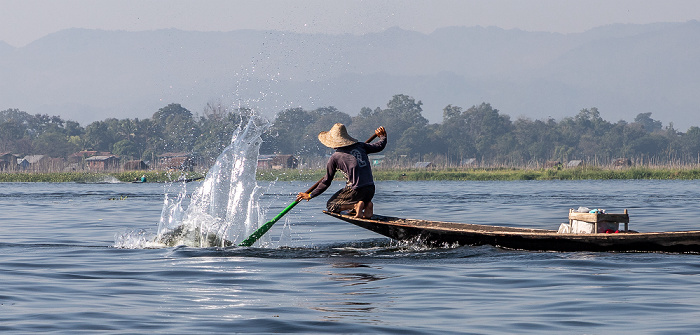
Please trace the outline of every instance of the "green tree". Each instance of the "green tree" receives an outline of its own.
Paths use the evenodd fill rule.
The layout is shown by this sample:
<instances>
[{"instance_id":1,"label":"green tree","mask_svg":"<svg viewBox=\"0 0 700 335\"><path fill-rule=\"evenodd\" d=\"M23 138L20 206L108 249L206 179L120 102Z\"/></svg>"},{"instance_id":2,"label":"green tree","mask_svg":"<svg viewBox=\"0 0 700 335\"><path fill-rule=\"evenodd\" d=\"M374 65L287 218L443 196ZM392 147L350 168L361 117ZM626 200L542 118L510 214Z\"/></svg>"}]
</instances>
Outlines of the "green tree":
<instances>
[{"instance_id":1,"label":"green tree","mask_svg":"<svg viewBox=\"0 0 700 335\"><path fill-rule=\"evenodd\" d=\"M358 115L352 118L351 124L349 125L348 130L350 134L357 134L353 136L359 136L365 134L373 134L375 129L381 126L385 126L390 137L395 138L398 134L396 130L385 124L382 114L383 114L382 109L378 107L373 110L368 107L363 107ZM391 149L385 149L386 153ZM390 144L392 141L389 141Z\"/></svg>"},{"instance_id":2,"label":"green tree","mask_svg":"<svg viewBox=\"0 0 700 335\"><path fill-rule=\"evenodd\" d=\"M197 139L200 134L200 130L194 120L191 112L179 104L172 103L158 110L152 117L153 121L152 128L149 135L154 136L161 135L161 140L154 140L151 144L158 150L163 150L160 152L191 152Z\"/></svg>"},{"instance_id":3,"label":"green tree","mask_svg":"<svg viewBox=\"0 0 700 335\"><path fill-rule=\"evenodd\" d=\"M498 110L492 108L490 104L482 103L481 105L472 107L461 114L465 121L465 130L474 141L474 147L478 156L488 158L492 158L498 155L504 155L505 153L496 151L495 145L500 137L505 135L511 131L512 124L508 115L500 115Z\"/></svg>"},{"instance_id":4,"label":"green tree","mask_svg":"<svg viewBox=\"0 0 700 335\"><path fill-rule=\"evenodd\" d=\"M356 134L369 134L366 136L371 136L377 127L382 126L386 128L388 135L398 140L390 141L385 150L388 153L394 151L405 131L412 127L423 128L428 125L428 120L422 116L422 102L418 101L407 95L400 94L394 96L387 104L387 109L381 109L378 108L371 112L369 108L364 108L358 116L352 119L351 133Z\"/></svg>"},{"instance_id":5,"label":"green tree","mask_svg":"<svg viewBox=\"0 0 700 335\"><path fill-rule=\"evenodd\" d=\"M84 131L84 128L80 126L78 122L67 120L64 125L65 133L68 136L79 136L83 135Z\"/></svg>"},{"instance_id":6,"label":"green tree","mask_svg":"<svg viewBox=\"0 0 700 335\"><path fill-rule=\"evenodd\" d=\"M650 157L658 157L663 155L665 151L669 144L668 139L663 136L654 134L650 134L645 136L641 137L630 142L630 148L636 157L637 156L642 155Z\"/></svg>"},{"instance_id":7,"label":"green tree","mask_svg":"<svg viewBox=\"0 0 700 335\"><path fill-rule=\"evenodd\" d=\"M33 118L33 116L26 112L22 111L18 109L9 109L0 111L0 123L9 122L7 121L13 120L20 123L25 124L29 124Z\"/></svg>"},{"instance_id":8,"label":"green tree","mask_svg":"<svg viewBox=\"0 0 700 335\"><path fill-rule=\"evenodd\" d=\"M682 149L685 153L689 161L693 161L700 162L700 128L696 126L691 126L686 132L686 133L682 135L680 140Z\"/></svg>"},{"instance_id":9,"label":"green tree","mask_svg":"<svg viewBox=\"0 0 700 335\"><path fill-rule=\"evenodd\" d=\"M400 155L405 155L409 156L419 154L421 157L427 154L447 154L447 148L443 140L438 134L438 126L427 125L429 126L415 126L407 128L396 141L396 148L393 154Z\"/></svg>"},{"instance_id":10,"label":"green tree","mask_svg":"<svg viewBox=\"0 0 700 335\"><path fill-rule=\"evenodd\" d=\"M557 144L560 140L554 120L550 119L546 122L539 120L521 119L516 120L513 124L513 134L517 145L513 149L515 155L520 159L524 161L533 161L542 162L550 159L561 160L569 160L565 151L560 151L558 158L556 152Z\"/></svg>"},{"instance_id":11,"label":"green tree","mask_svg":"<svg viewBox=\"0 0 700 335\"><path fill-rule=\"evenodd\" d=\"M439 133L447 147L446 151L461 158L471 158L476 155L476 149L474 145L474 139L471 134L466 131L467 128L466 121L462 108L458 106L448 105L443 110L443 121L439 129Z\"/></svg>"},{"instance_id":12,"label":"green tree","mask_svg":"<svg viewBox=\"0 0 700 335\"><path fill-rule=\"evenodd\" d=\"M131 159L136 158L141 158L140 152L137 146L133 141L126 139L116 142L113 146L112 153L113 153L123 158L127 158Z\"/></svg>"},{"instance_id":13,"label":"green tree","mask_svg":"<svg viewBox=\"0 0 700 335\"><path fill-rule=\"evenodd\" d=\"M261 147L261 153L270 154L274 153L291 154L298 154L301 150L300 144L306 134L305 130L309 125L315 121L313 115L301 108L291 108L278 113L273 124L263 138L263 144Z\"/></svg>"},{"instance_id":14,"label":"green tree","mask_svg":"<svg viewBox=\"0 0 700 335\"><path fill-rule=\"evenodd\" d=\"M247 122L247 118L253 111L243 108L235 111L219 110L215 113L205 113L205 117L202 117L199 121L199 127L201 130L201 134L195 143L194 150L197 154L206 159L213 160L223 151L223 149L231 143L233 133L237 127L244 122Z\"/></svg>"},{"instance_id":15,"label":"green tree","mask_svg":"<svg viewBox=\"0 0 700 335\"><path fill-rule=\"evenodd\" d=\"M623 130L622 137L622 157L633 157L640 154L638 151L639 143L642 143L642 138L648 135L641 124L637 123L630 123L625 126Z\"/></svg>"},{"instance_id":16,"label":"green tree","mask_svg":"<svg viewBox=\"0 0 700 335\"><path fill-rule=\"evenodd\" d=\"M66 157L80 149L68 140L70 139L65 135L58 132L45 132L37 137L34 141L33 145L35 149L35 154L44 154L53 157Z\"/></svg>"},{"instance_id":17,"label":"green tree","mask_svg":"<svg viewBox=\"0 0 700 335\"><path fill-rule=\"evenodd\" d=\"M0 152L17 152L18 146L17 147L18 142L24 137L25 132L25 128L19 120L13 119L8 119L0 124Z\"/></svg>"},{"instance_id":18,"label":"green tree","mask_svg":"<svg viewBox=\"0 0 700 335\"><path fill-rule=\"evenodd\" d=\"M8 109L0 112L0 151L5 152L11 152L24 155L32 153L32 140L30 136L35 132L29 129L29 125L34 117L27 113L18 109Z\"/></svg>"},{"instance_id":19,"label":"green tree","mask_svg":"<svg viewBox=\"0 0 700 335\"><path fill-rule=\"evenodd\" d=\"M403 132L409 128L414 127L422 128L428 125L428 120L422 116L422 103L407 95L400 94L394 96L387 104L387 109L383 110L381 114L385 128L390 129L398 135L396 136L402 136ZM373 128L379 127L378 125Z\"/></svg>"},{"instance_id":20,"label":"green tree","mask_svg":"<svg viewBox=\"0 0 700 335\"><path fill-rule=\"evenodd\" d=\"M117 134L113 133L108 124L110 119L103 121L97 121L93 122L86 127L84 136L86 148L98 151L108 152L112 150L112 146L116 141Z\"/></svg>"},{"instance_id":21,"label":"green tree","mask_svg":"<svg viewBox=\"0 0 700 335\"><path fill-rule=\"evenodd\" d=\"M608 156L611 150L602 146L601 140L614 126L602 118L598 109L594 107L589 109L582 109L576 116L563 119L558 125L558 130L561 135L561 145L567 148L575 148L573 154L573 158L583 159L595 157Z\"/></svg>"},{"instance_id":22,"label":"green tree","mask_svg":"<svg viewBox=\"0 0 700 335\"><path fill-rule=\"evenodd\" d=\"M634 122L640 124L644 130L650 133L662 130L662 122L655 120L651 118L652 112L648 112L646 113L640 113L635 117Z\"/></svg>"}]
</instances>

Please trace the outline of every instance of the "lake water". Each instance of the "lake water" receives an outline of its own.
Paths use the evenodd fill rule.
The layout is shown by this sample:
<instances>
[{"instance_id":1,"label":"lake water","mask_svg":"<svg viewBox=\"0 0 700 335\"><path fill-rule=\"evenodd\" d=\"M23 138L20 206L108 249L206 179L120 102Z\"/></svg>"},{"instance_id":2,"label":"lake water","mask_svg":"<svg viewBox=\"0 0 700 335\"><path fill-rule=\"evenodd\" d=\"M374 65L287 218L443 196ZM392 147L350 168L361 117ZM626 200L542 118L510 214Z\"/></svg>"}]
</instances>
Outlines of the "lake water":
<instances>
[{"instance_id":1,"label":"lake water","mask_svg":"<svg viewBox=\"0 0 700 335\"><path fill-rule=\"evenodd\" d=\"M693 334L700 330L700 255L648 253L563 253L504 250L488 246L441 249L398 243L321 213L327 199L340 183L318 198L298 205L253 248L204 248L182 247L147 249L134 242L129 249L114 247L121 236L149 238L157 228L166 193L175 193L182 185L150 184L3 183L0 192L0 333L127 333L146 334L243 333L293 333L510 334L514 333L593 334ZM587 207L630 212L630 228L640 231L700 230L700 181L518 181L506 182L377 182L376 213L411 218L555 229L566 220L569 208ZM259 183L265 190L259 204L268 220L293 200L294 194L309 187L309 182Z\"/></svg>"}]
</instances>

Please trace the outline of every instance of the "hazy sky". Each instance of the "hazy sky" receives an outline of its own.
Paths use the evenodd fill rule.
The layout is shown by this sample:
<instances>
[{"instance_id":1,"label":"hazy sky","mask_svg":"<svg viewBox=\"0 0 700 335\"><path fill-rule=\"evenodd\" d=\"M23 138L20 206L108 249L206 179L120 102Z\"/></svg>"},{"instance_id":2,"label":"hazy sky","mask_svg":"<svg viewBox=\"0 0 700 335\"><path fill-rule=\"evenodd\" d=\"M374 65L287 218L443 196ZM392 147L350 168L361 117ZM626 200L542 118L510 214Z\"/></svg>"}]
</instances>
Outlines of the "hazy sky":
<instances>
[{"instance_id":1,"label":"hazy sky","mask_svg":"<svg viewBox=\"0 0 700 335\"><path fill-rule=\"evenodd\" d=\"M136 31L170 28L200 31L228 31L240 29L269 29L302 32L350 33L357 34L380 31L393 26L428 33L445 26L496 26L507 29L516 28L529 31L545 31L565 33L580 32L599 26L616 23L683 22L700 18L700 1L696 0L432 0L428 1L408 0L252 0L248 1L212 0L202 1L174 0L0 0L0 40L15 46L20 47L53 32L69 28L82 28Z\"/></svg>"}]
</instances>

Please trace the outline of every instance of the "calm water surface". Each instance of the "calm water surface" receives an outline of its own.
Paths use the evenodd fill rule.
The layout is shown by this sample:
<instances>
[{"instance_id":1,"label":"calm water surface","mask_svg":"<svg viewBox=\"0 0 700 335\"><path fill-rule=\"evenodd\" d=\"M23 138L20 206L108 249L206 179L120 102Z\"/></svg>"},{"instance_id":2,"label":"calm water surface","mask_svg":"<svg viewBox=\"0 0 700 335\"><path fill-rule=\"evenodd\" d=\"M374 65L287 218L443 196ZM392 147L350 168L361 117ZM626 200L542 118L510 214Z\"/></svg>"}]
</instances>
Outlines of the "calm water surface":
<instances>
[{"instance_id":1,"label":"calm water surface","mask_svg":"<svg viewBox=\"0 0 700 335\"><path fill-rule=\"evenodd\" d=\"M694 334L700 329L700 255L677 254L561 253L504 250L488 246L439 249L397 243L320 213L330 192L298 206L269 232L261 248L202 249L182 247L157 249L115 248L115 239L126 233L148 236L156 230L166 192L176 192L180 185L142 184L0 183L0 333L150 333L173 334L214 333L293 333L510 334L514 333L619 334ZM611 212L630 211L630 228L640 231L700 230L700 181L524 181L520 182L379 182L376 199L376 213L403 217L553 229L566 220L569 207L604 208ZM310 184L308 182L263 184L266 190L260 204L270 219Z\"/></svg>"}]
</instances>

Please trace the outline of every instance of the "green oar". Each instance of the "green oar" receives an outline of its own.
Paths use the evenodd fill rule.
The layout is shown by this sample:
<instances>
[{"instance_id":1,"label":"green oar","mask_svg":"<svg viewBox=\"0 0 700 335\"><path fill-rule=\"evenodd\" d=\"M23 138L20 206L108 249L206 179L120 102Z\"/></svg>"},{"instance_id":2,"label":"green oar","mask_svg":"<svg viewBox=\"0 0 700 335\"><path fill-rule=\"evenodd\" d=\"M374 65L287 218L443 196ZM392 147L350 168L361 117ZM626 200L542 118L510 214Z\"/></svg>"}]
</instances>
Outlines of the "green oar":
<instances>
[{"instance_id":1,"label":"green oar","mask_svg":"<svg viewBox=\"0 0 700 335\"><path fill-rule=\"evenodd\" d=\"M282 211L271 220L264 224L254 232L246 239L239 244L239 246L247 247L251 246L261 237L268 231L271 229L274 224L295 206L301 201L296 200L290 204ZM309 193L313 191L318 185L322 180L321 179L308 189L305 193ZM378 135L374 134L365 143L370 143Z\"/></svg>"}]
</instances>

